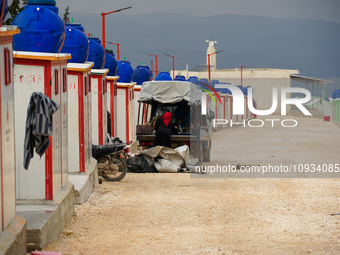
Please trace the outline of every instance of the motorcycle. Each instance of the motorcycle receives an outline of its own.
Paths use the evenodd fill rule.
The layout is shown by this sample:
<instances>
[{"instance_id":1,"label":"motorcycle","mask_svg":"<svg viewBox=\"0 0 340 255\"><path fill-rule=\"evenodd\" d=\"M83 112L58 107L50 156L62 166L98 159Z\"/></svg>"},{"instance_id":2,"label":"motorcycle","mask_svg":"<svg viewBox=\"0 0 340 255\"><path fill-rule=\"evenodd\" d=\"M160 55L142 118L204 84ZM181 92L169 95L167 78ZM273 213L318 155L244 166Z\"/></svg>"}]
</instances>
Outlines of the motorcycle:
<instances>
[{"instance_id":1,"label":"motorcycle","mask_svg":"<svg viewBox=\"0 0 340 255\"><path fill-rule=\"evenodd\" d=\"M105 145L92 145L92 157L96 159L98 164L98 175L104 178L105 180L113 182L118 182L124 178L128 170L126 160L125 154L127 149L125 143L113 143L110 138L110 143Z\"/></svg>"}]
</instances>

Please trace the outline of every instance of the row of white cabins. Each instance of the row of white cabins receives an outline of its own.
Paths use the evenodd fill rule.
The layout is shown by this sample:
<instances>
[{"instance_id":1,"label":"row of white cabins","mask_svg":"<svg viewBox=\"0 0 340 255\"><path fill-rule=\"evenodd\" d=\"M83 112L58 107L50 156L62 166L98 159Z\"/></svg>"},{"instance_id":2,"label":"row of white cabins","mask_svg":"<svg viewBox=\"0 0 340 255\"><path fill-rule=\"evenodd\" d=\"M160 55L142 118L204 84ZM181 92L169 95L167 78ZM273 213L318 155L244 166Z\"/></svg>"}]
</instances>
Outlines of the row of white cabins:
<instances>
[{"instance_id":1,"label":"row of white cabins","mask_svg":"<svg viewBox=\"0 0 340 255\"><path fill-rule=\"evenodd\" d=\"M0 239L7 235L10 227L16 226L15 235L17 254L24 254L23 242L18 241L25 231L25 221L16 215L16 202L21 201L53 201L68 183L68 173L85 173L90 166L91 160L91 144L105 144L107 131L107 111L111 112L111 136L119 137L125 142L135 140L135 126L137 119L137 108L141 87L135 83L117 83L118 77L107 76L108 70L104 69L92 69L93 63L89 62L82 64L68 63L69 54L36 53L30 52L12 52L12 36L20 32L16 27L2 27L0 33L1 89L0 147L1 161L0 202ZM59 109L53 116L53 133L50 146L41 159L36 155L32 158L28 171L23 168L23 146L25 135L26 113L30 97L33 92L42 92L57 103ZM297 78L298 70L264 69L249 69L244 72L244 78L257 78L259 82L251 85L256 92L255 97L260 109L268 109L271 105L270 79L275 79L275 85L281 87L290 87L291 78ZM208 99L209 107L216 112L216 118L238 121L253 118L252 114L247 110L244 115L232 116L232 96L225 94L221 96L224 105L215 105ZM235 79L235 84L239 83L240 70L216 70L216 58L212 63L213 67L212 76L223 81L227 76L229 80ZM207 72L190 72L186 70L177 70L174 74L207 78ZM13 249L13 242L8 241L1 244L0 249ZM69 208L63 213L70 216L73 209ZM208 55L215 50L212 44L208 49ZM245 108L248 109L247 100L245 100ZM282 111L278 108L276 114ZM47 244L41 244L41 248Z\"/></svg>"}]
</instances>

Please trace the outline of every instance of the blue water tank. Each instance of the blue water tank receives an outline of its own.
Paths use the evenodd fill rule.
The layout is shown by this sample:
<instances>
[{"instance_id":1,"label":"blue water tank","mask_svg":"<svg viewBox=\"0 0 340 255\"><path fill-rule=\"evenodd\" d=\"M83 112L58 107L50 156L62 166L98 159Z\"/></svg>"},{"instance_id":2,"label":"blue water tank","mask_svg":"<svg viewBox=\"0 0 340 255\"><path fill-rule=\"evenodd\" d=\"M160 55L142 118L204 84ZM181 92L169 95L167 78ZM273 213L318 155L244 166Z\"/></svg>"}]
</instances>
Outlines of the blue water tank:
<instances>
[{"instance_id":1,"label":"blue water tank","mask_svg":"<svg viewBox=\"0 0 340 255\"><path fill-rule=\"evenodd\" d=\"M221 88L220 90L221 94L228 94L228 89L224 88Z\"/></svg>"},{"instance_id":2,"label":"blue water tank","mask_svg":"<svg viewBox=\"0 0 340 255\"><path fill-rule=\"evenodd\" d=\"M40 52L55 53L59 53L63 45L65 34L65 26L58 14L58 8L52 5L26 5L24 10L17 15L12 24L20 27L21 33L13 36L13 49L20 51ZM45 1L51 3L51 1Z\"/></svg>"},{"instance_id":3,"label":"blue water tank","mask_svg":"<svg viewBox=\"0 0 340 255\"><path fill-rule=\"evenodd\" d=\"M38 5L38 6L41 6L45 7L57 13L58 15L59 11L59 8L53 5L46 5L40 4L42 5ZM37 7L37 6L37 5L29 5L25 5L24 8L25 9L33 7Z\"/></svg>"},{"instance_id":4,"label":"blue water tank","mask_svg":"<svg viewBox=\"0 0 340 255\"><path fill-rule=\"evenodd\" d=\"M128 61L118 61L118 67L117 76L121 77L117 80L118 82L129 83L132 81L133 69L131 66L131 63Z\"/></svg>"},{"instance_id":5,"label":"blue water tank","mask_svg":"<svg viewBox=\"0 0 340 255\"><path fill-rule=\"evenodd\" d=\"M216 88L215 87L215 84L219 84L219 81L217 80L212 80L211 83L212 87Z\"/></svg>"},{"instance_id":6,"label":"blue water tank","mask_svg":"<svg viewBox=\"0 0 340 255\"><path fill-rule=\"evenodd\" d=\"M252 87L248 86L244 88L244 95L246 95L247 97L248 93L248 88L250 88Z\"/></svg>"},{"instance_id":7,"label":"blue water tank","mask_svg":"<svg viewBox=\"0 0 340 255\"><path fill-rule=\"evenodd\" d=\"M172 80L172 79L169 73L167 72L160 72L158 76L157 76L155 80L157 81L161 81Z\"/></svg>"},{"instance_id":8,"label":"blue water tank","mask_svg":"<svg viewBox=\"0 0 340 255\"><path fill-rule=\"evenodd\" d=\"M335 90L334 92L333 90L332 97L334 99L340 98L340 90Z\"/></svg>"},{"instance_id":9,"label":"blue water tank","mask_svg":"<svg viewBox=\"0 0 340 255\"><path fill-rule=\"evenodd\" d=\"M81 24L71 23L66 23L65 26L68 27L73 27L83 32L84 32L84 28Z\"/></svg>"},{"instance_id":10,"label":"blue water tank","mask_svg":"<svg viewBox=\"0 0 340 255\"><path fill-rule=\"evenodd\" d=\"M186 80L185 76L177 75L174 80L181 81L186 81Z\"/></svg>"},{"instance_id":11,"label":"blue water tank","mask_svg":"<svg viewBox=\"0 0 340 255\"><path fill-rule=\"evenodd\" d=\"M152 80L153 78L153 73L150 69L149 66L145 66L150 73L151 78L149 79Z\"/></svg>"},{"instance_id":12,"label":"blue water tank","mask_svg":"<svg viewBox=\"0 0 340 255\"><path fill-rule=\"evenodd\" d=\"M102 44L100 39L99 38L91 37L91 40L93 40L100 44Z\"/></svg>"},{"instance_id":13,"label":"blue water tank","mask_svg":"<svg viewBox=\"0 0 340 255\"><path fill-rule=\"evenodd\" d=\"M199 81L198 77L194 76L190 76L188 80L186 80L194 84L199 86Z\"/></svg>"},{"instance_id":14,"label":"blue water tank","mask_svg":"<svg viewBox=\"0 0 340 255\"><path fill-rule=\"evenodd\" d=\"M5 18L8 11L8 1L6 0L0 0L0 16L3 11L2 21L1 19L1 24L3 23L4 19ZM4 4L4 8L3 10L3 6Z\"/></svg>"},{"instance_id":15,"label":"blue water tank","mask_svg":"<svg viewBox=\"0 0 340 255\"><path fill-rule=\"evenodd\" d=\"M69 61L71 63L84 63L87 61L89 54L89 44L87 36L82 32L79 30L75 28L70 26L66 26L66 30L65 41L63 47L60 52L63 53L69 53L73 56L72 57Z\"/></svg>"},{"instance_id":16,"label":"blue water tank","mask_svg":"<svg viewBox=\"0 0 340 255\"><path fill-rule=\"evenodd\" d=\"M111 50L106 50L106 58L104 67L105 69L109 69L108 76L115 76L117 75L118 63L114 56L113 51Z\"/></svg>"},{"instance_id":17,"label":"blue water tank","mask_svg":"<svg viewBox=\"0 0 340 255\"><path fill-rule=\"evenodd\" d=\"M200 79L200 87L209 91L211 90L206 86L203 85L205 84L210 85L209 81L207 80L209 79Z\"/></svg>"},{"instance_id":18,"label":"blue water tank","mask_svg":"<svg viewBox=\"0 0 340 255\"><path fill-rule=\"evenodd\" d=\"M54 6L56 5L56 1L54 0L28 0L27 3L27 5L50 5Z\"/></svg>"},{"instance_id":19,"label":"blue water tank","mask_svg":"<svg viewBox=\"0 0 340 255\"><path fill-rule=\"evenodd\" d=\"M88 38L89 46L89 54L88 61L93 62L94 62L94 67L93 65L92 69L102 69L104 68L106 55L104 48L99 42L98 44L98 39L96 38Z\"/></svg>"},{"instance_id":20,"label":"blue water tank","mask_svg":"<svg viewBox=\"0 0 340 255\"><path fill-rule=\"evenodd\" d=\"M223 94L231 94L231 91L229 89L225 88L220 88L220 92ZM228 83L222 82L218 83L221 84L226 84Z\"/></svg>"},{"instance_id":21,"label":"blue water tank","mask_svg":"<svg viewBox=\"0 0 340 255\"><path fill-rule=\"evenodd\" d=\"M209 85L210 85L209 80L207 79L200 79L200 82L205 83Z\"/></svg>"},{"instance_id":22,"label":"blue water tank","mask_svg":"<svg viewBox=\"0 0 340 255\"><path fill-rule=\"evenodd\" d=\"M142 66L140 65L134 70L133 75L133 82L135 82L138 84L136 85L141 85L146 81L151 81L153 76L152 77L152 73L148 66Z\"/></svg>"},{"instance_id":23,"label":"blue water tank","mask_svg":"<svg viewBox=\"0 0 340 255\"><path fill-rule=\"evenodd\" d=\"M247 88L245 87L240 86L242 85L237 85L238 89L239 87L240 89L244 95L247 95Z\"/></svg>"}]
</instances>

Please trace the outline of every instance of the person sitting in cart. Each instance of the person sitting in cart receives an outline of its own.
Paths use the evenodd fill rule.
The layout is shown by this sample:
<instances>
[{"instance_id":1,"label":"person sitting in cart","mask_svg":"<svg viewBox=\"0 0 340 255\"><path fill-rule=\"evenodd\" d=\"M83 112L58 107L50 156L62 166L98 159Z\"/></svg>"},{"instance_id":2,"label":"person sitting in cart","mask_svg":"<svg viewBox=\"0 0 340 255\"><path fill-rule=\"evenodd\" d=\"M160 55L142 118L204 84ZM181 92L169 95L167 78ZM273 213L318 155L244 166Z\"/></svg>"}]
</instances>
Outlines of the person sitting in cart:
<instances>
[{"instance_id":1,"label":"person sitting in cart","mask_svg":"<svg viewBox=\"0 0 340 255\"><path fill-rule=\"evenodd\" d=\"M161 119L158 120L155 126L156 133L155 140L155 146L163 146L171 148L171 133L178 134L178 130L177 128L171 120L172 116L171 112L166 112Z\"/></svg>"}]
</instances>

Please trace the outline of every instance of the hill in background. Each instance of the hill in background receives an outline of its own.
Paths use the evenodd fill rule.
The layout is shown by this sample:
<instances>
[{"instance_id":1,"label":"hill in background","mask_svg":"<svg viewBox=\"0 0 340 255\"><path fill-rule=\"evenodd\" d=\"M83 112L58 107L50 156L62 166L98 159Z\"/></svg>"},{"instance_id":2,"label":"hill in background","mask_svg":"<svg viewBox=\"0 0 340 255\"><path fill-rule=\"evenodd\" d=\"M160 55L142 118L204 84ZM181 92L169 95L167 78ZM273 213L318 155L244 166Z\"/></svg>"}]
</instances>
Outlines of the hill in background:
<instances>
[{"instance_id":1,"label":"hill in background","mask_svg":"<svg viewBox=\"0 0 340 255\"><path fill-rule=\"evenodd\" d=\"M217 68L222 69L239 67L244 64L250 63L249 68L270 68L299 69L301 75L329 79L340 77L340 24L317 20L297 20L279 19L255 16L233 15L229 14L205 17L199 17L181 14L155 13L156 14L133 15L106 15L106 40L120 44L120 58L131 61L133 68L143 63L150 66L150 60L154 59L144 53L158 54L159 71L172 69L172 59L163 55L166 54L175 55L175 69L184 69L187 62L189 63L189 69L199 64L205 64L207 45L204 41L211 38L217 41L216 50L225 50L217 56ZM93 33L93 37L101 37L101 15L71 13L75 23L81 23L88 33ZM340 83L328 86L328 90L340 88ZM106 44L109 49L116 51L115 46Z\"/></svg>"}]
</instances>

